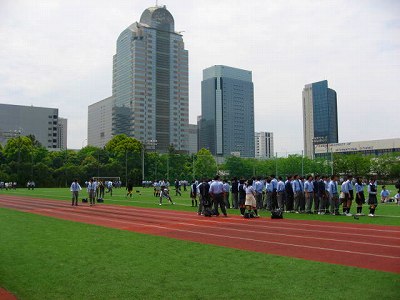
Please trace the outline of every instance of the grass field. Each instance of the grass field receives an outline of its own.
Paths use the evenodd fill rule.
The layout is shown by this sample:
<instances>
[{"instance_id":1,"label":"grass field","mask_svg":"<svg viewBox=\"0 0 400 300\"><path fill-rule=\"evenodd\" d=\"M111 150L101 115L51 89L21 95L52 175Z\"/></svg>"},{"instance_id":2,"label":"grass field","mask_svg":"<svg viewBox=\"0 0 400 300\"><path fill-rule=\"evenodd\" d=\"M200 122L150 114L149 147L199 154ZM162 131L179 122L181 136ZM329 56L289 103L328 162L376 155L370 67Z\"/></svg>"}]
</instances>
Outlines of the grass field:
<instances>
[{"instance_id":1,"label":"grass field","mask_svg":"<svg viewBox=\"0 0 400 300\"><path fill-rule=\"evenodd\" d=\"M125 198L125 188L120 189L114 189L112 198L106 193L105 200L105 204L124 205L165 209L170 209L197 212L196 208L191 207L191 201L189 196L189 192L182 192L182 196L175 196L174 190L170 193L176 205L172 206L167 204L159 206L158 198L154 197L152 188L136 188L133 190L141 193L135 193L132 199ZM373 218L367 217L360 217L357 221L353 218L344 216L318 215L294 214L285 214L285 218L311 220L334 221L356 223L391 225L395 225L400 226L400 206L393 204L379 204L376 211L377 217ZM20 189L7 191L3 190L0 193L16 195L63 200L70 200L71 196L68 188L39 188L34 190ZM87 196L86 190L82 190L80 194L80 199ZM238 210L231 209L227 211L230 214L239 214ZM356 204L354 201L350 212L356 213ZM363 212L369 214L368 205L364 205ZM265 211L260 213L262 217L267 217L270 215ZM389 190L394 191L394 187L389 186Z\"/></svg>"},{"instance_id":2,"label":"grass field","mask_svg":"<svg viewBox=\"0 0 400 300\"><path fill-rule=\"evenodd\" d=\"M249 298L258 299L349 299L397 299L400 288L400 275L389 273L264 254L146 235L57 219L0 208L0 285L14 293L20 299L239 299ZM106 195L106 204L131 205L164 209L194 211L187 192L180 198L171 193L176 204L159 206L157 198L153 197L151 189L140 189L141 195L135 194L133 199L125 199L125 189L114 189L113 197ZM290 214L285 214L287 218L396 225L400 226L400 206L380 204L377 213L380 217L372 218L364 217L357 220L348 217ZM70 201L69 189L61 189L37 189L31 192L24 189L13 191L0 191L0 195L8 194ZM87 196L83 190L80 198ZM229 213L239 213L231 209Z\"/></svg>"},{"instance_id":3,"label":"grass field","mask_svg":"<svg viewBox=\"0 0 400 300\"><path fill-rule=\"evenodd\" d=\"M0 285L13 292L20 299L213 299L307 299L349 299L397 299L400 283L400 276L395 274L301 260L175 240L61 220L0 208L0 234L2 241L0 245ZM344 289L342 282L347 282Z\"/></svg>"}]
</instances>

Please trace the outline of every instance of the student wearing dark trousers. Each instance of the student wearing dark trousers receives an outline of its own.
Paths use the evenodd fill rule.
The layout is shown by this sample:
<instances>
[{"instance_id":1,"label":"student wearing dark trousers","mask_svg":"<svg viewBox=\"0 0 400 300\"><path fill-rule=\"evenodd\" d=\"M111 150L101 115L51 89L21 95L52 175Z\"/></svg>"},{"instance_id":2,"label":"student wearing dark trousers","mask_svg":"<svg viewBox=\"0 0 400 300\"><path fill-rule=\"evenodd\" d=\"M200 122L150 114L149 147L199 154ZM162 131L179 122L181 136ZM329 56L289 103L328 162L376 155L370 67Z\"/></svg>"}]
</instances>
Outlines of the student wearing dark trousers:
<instances>
[{"instance_id":1,"label":"student wearing dark trousers","mask_svg":"<svg viewBox=\"0 0 400 300\"><path fill-rule=\"evenodd\" d=\"M374 179L371 179L369 184L368 187L368 194L369 198L368 199L368 203L370 206L370 211L368 215L368 216L373 217L375 216L375 210L378 204L377 197L377 187L376 183Z\"/></svg>"},{"instance_id":2,"label":"student wearing dark trousers","mask_svg":"<svg viewBox=\"0 0 400 300\"><path fill-rule=\"evenodd\" d=\"M294 210L293 206L294 202L294 194L292 184L292 178L294 178L290 175L286 177L288 178L287 179L285 183L286 199L286 211L289 212L293 212Z\"/></svg>"},{"instance_id":3,"label":"student wearing dark trousers","mask_svg":"<svg viewBox=\"0 0 400 300\"><path fill-rule=\"evenodd\" d=\"M273 191L272 192L272 209L276 209L278 207L277 198L277 186L278 182L276 178L275 179L275 175L271 175L271 182Z\"/></svg>"},{"instance_id":4,"label":"student wearing dark trousers","mask_svg":"<svg viewBox=\"0 0 400 300\"><path fill-rule=\"evenodd\" d=\"M75 179L73 183L71 185L70 190L72 194L72 206L78 206L78 202L79 192L81 189L80 185L79 184L77 179Z\"/></svg>"},{"instance_id":5,"label":"student wearing dark trousers","mask_svg":"<svg viewBox=\"0 0 400 300\"><path fill-rule=\"evenodd\" d=\"M192 207L197 207L197 186L195 181L193 180L191 184L191 197Z\"/></svg>"},{"instance_id":6,"label":"student wearing dark trousers","mask_svg":"<svg viewBox=\"0 0 400 300\"><path fill-rule=\"evenodd\" d=\"M199 191L199 196L200 198L198 210L198 215L204 214L204 210L210 210L211 202L210 196L209 192L210 186L207 179L203 179L201 183L199 184L197 188Z\"/></svg>"},{"instance_id":7,"label":"student wearing dark trousers","mask_svg":"<svg viewBox=\"0 0 400 300\"><path fill-rule=\"evenodd\" d=\"M104 183L105 182L101 181L99 183L99 197L103 199L105 194L105 188Z\"/></svg>"},{"instance_id":8,"label":"student wearing dark trousers","mask_svg":"<svg viewBox=\"0 0 400 300\"><path fill-rule=\"evenodd\" d=\"M220 216L219 215L218 207L220 207L222 212L226 218L227 215L226 208L225 209L224 194L223 184L220 180L220 178L218 175L213 179L215 180L211 183L209 191L210 195L213 200L214 204L214 213L216 216Z\"/></svg>"},{"instance_id":9,"label":"student wearing dark trousers","mask_svg":"<svg viewBox=\"0 0 400 300\"><path fill-rule=\"evenodd\" d=\"M283 181L281 176L278 177L277 190L277 205L279 209L283 211L284 207L285 195L285 185Z\"/></svg>"},{"instance_id":10,"label":"student wearing dark trousers","mask_svg":"<svg viewBox=\"0 0 400 300\"><path fill-rule=\"evenodd\" d=\"M246 188L245 181L246 180L242 179L239 181L238 190L238 203L240 210L241 215L244 216L245 212L245 208L246 192Z\"/></svg>"},{"instance_id":11,"label":"student wearing dark trousers","mask_svg":"<svg viewBox=\"0 0 400 300\"><path fill-rule=\"evenodd\" d=\"M313 199L314 197L314 209L313 211L315 215L318 211L319 213L320 199L320 195L321 197L320 191L320 187L319 183L320 181L320 177L321 176L317 175L314 178L313 184L314 192Z\"/></svg>"},{"instance_id":12,"label":"student wearing dark trousers","mask_svg":"<svg viewBox=\"0 0 400 300\"><path fill-rule=\"evenodd\" d=\"M175 188L175 192L176 192L175 196L178 196L179 193L179 196L181 196L180 185L180 181L179 183L178 179L176 179L174 184Z\"/></svg>"},{"instance_id":13,"label":"student wearing dark trousers","mask_svg":"<svg viewBox=\"0 0 400 300\"><path fill-rule=\"evenodd\" d=\"M357 177L355 187L356 195L357 211L356 215L360 215L359 216L363 215L362 212L363 204L365 203L364 186L364 185L360 177Z\"/></svg>"},{"instance_id":14,"label":"student wearing dark trousers","mask_svg":"<svg viewBox=\"0 0 400 300\"><path fill-rule=\"evenodd\" d=\"M232 184L231 188L232 200L232 204L234 209L238 209L239 208L238 199L238 189L239 183L236 177L234 177L231 183Z\"/></svg>"}]
</instances>

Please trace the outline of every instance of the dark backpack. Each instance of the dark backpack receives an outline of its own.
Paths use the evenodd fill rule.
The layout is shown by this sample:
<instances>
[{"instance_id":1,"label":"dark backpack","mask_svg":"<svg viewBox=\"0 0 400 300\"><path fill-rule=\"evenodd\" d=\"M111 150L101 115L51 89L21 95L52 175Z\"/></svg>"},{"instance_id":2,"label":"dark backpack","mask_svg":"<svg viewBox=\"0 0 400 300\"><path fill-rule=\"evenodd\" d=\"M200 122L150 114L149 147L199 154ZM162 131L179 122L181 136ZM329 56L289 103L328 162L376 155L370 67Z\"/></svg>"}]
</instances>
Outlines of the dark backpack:
<instances>
[{"instance_id":1,"label":"dark backpack","mask_svg":"<svg viewBox=\"0 0 400 300\"><path fill-rule=\"evenodd\" d=\"M282 210L278 209L271 211L271 219L283 219L283 214Z\"/></svg>"}]
</instances>

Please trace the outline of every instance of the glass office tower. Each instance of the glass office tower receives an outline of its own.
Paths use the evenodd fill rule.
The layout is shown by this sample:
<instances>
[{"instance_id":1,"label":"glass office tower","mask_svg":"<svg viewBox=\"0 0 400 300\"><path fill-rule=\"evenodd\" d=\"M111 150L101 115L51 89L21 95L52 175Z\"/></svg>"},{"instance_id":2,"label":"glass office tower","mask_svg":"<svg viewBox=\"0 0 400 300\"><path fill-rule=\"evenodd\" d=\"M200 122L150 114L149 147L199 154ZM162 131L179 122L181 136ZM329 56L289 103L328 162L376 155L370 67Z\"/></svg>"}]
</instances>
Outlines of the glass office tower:
<instances>
[{"instance_id":1,"label":"glass office tower","mask_svg":"<svg viewBox=\"0 0 400 300\"><path fill-rule=\"evenodd\" d=\"M122 32L117 41L117 51L113 58L113 82L112 135L123 133L144 142L151 140L157 140L156 149L160 152L167 152L170 145L181 151L188 152L188 52L184 47L184 43L181 34L174 31L174 19L165 6L157 6L146 9L143 13L139 22L135 22Z\"/></svg>"},{"instance_id":2,"label":"glass office tower","mask_svg":"<svg viewBox=\"0 0 400 300\"><path fill-rule=\"evenodd\" d=\"M327 143L338 143L338 126L337 103L337 97L336 92L328 87L328 80L322 81L306 85L303 91L303 120L304 142L304 152L307 157L314 158L314 148L316 144Z\"/></svg>"},{"instance_id":3,"label":"glass office tower","mask_svg":"<svg viewBox=\"0 0 400 300\"><path fill-rule=\"evenodd\" d=\"M254 95L252 77L251 71L244 70L221 65L217 65L203 70L202 93L202 114L199 124L199 148L205 148L210 150L213 155L220 156L238 155L244 157L254 157L255 153L254 130Z\"/></svg>"}]
</instances>

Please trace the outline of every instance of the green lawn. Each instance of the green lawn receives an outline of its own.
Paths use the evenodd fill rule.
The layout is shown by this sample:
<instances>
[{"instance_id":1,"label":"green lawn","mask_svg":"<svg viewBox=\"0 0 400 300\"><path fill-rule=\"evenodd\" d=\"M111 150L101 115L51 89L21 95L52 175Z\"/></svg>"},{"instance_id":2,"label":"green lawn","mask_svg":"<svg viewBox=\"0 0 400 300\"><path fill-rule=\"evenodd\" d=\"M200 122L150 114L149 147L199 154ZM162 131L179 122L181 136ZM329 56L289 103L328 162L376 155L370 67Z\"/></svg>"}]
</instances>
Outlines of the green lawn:
<instances>
[{"instance_id":1,"label":"green lawn","mask_svg":"<svg viewBox=\"0 0 400 300\"><path fill-rule=\"evenodd\" d=\"M176 240L73 222L0 208L0 285L14 293L20 299L220 299L397 299L400 288L400 275L395 274L263 254Z\"/></svg>"},{"instance_id":2,"label":"green lawn","mask_svg":"<svg viewBox=\"0 0 400 300\"><path fill-rule=\"evenodd\" d=\"M196 212L196 208L191 207L191 201L189 195L189 191L186 192L182 191L182 196L175 196L174 190L170 193L176 205L172 206L167 204L162 206L158 206L158 198L154 197L152 188L135 188L134 191L140 191L140 193L135 193L132 199L125 198L125 188L114 189L112 198L106 193L105 200L105 204L127 205L165 209L170 209ZM285 214L284 218L310 220L333 221L356 223L388 225L393 225L400 226L400 206L393 204L379 204L375 214L380 215L374 218L366 217L361 217L357 220L351 217L342 216L293 214ZM5 191L5 190L0 191L0 194L9 194L23 196L30 196L42 198L46 198L69 201L71 197L68 188L40 188L33 190L21 189ZM352 213L356 213L356 204L354 201L351 209ZM231 209L227 212L230 214L239 214L239 211ZM368 205L364 205L363 212L367 214L369 213ZM84 189L80 194L80 198L88 196ZM266 211L262 211L260 216L267 217L270 216ZM389 187L393 195L394 187Z\"/></svg>"}]
</instances>

